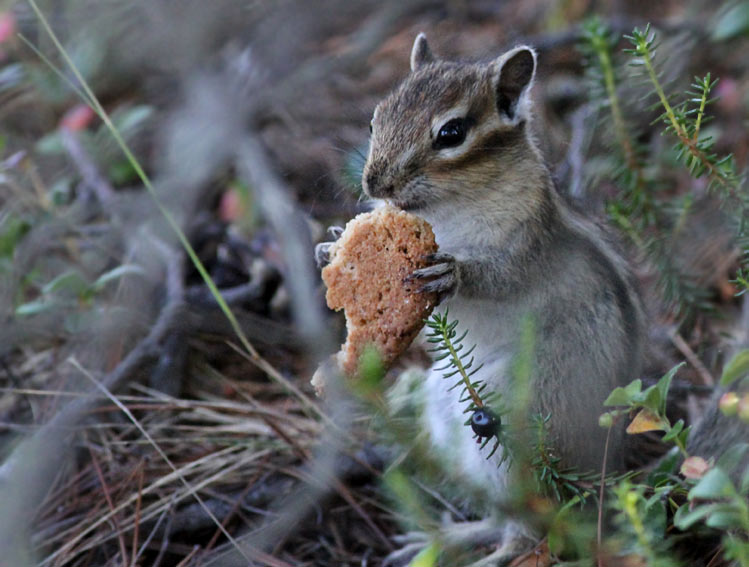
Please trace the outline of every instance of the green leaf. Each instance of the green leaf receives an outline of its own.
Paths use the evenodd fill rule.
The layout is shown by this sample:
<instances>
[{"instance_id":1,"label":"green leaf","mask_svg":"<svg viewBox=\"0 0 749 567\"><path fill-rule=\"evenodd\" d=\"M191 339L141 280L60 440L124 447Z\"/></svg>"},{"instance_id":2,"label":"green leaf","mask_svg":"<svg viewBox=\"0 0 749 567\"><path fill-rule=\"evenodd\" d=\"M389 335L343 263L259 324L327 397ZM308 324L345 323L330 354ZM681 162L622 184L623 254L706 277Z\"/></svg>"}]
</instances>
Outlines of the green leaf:
<instances>
[{"instance_id":1,"label":"green leaf","mask_svg":"<svg viewBox=\"0 0 749 567\"><path fill-rule=\"evenodd\" d=\"M405 473L396 468L392 468L385 473L383 480L385 486L388 491L391 498L405 518L412 521L425 520L425 514L419 496L420 493L416 490L413 483ZM424 524L420 523L422 530Z\"/></svg>"},{"instance_id":2,"label":"green leaf","mask_svg":"<svg viewBox=\"0 0 749 567\"><path fill-rule=\"evenodd\" d=\"M692 429L692 426L690 426L685 428L677 435L679 444L684 447L687 445L687 440L688 442L689 435Z\"/></svg>"},{"instance_id":3,"label":"green leaf","mask_svg":"<svg viewBox=\"0 0 749 567\"><path fill-rule=\"evenodd\" d=\"M153 108L147 105L137 105L130 108L114 113L112 120L117 130L126 138L130 136L142 123L150 117L153 112Z\"/></svg>"},{"instance_id":4,"label":"green leaf","mask_svg":"<svg viewBox=\"0 0 749 567\"><path fill-rule=\"evenodd\" d=\"M123 264L102 274L91 286L92 290L95 292L101 291L108 283L119 279L126 275L137 275L146 276L145 272L142 267L132 264Z\"/></svg>"},{"instance_id":5,"label":"green leaf","mask_svg":"<svg viewBox=\"0 0 749 567\"><path fill-rule=\"evenodd\" d=\"M678 437L682 431L684 426L684 422L680 419L673 425L667 433L663 436L661 440L665 442L671 441Z\"/></svg>"},{"instance_id":6,"label":"green leaf","mask_svg":"<svg viewBox=\"0 0 749 567\"><path fill-rule=\"evenodd\" d=\"M749 373L749 349L746 349L739 352L731 358L731 359L725 366L720 381L720 385L724 387L728 387L736 381Z\"/></svg>"},{"instance_id":7,"label":"green leaf","mask_svg":"<svg viewBox=\"0 0 749 567\"><path fill-rule=\"evenodd\" d=\"M729 533L722 539L722 544L724 548L724 557L728 560L733 560L737 563L735 564L744 566L749 565L749 542L743 541L741 538Z\"/></svg>"},{"instance_id":8,"label":"green leaf","mask_svg":"<svg viewBox=\"0 0 749 567\"><path fill-rule=\"evenodd\" d=\"M683 504L675 513L673 521L675 527L681 530L686 530L696 523L705 519L712 511L713 505L707 505L699 506L691 510L690 509L688 504Z\"/></svg>"},{"instance_id":9,"label":"green leaf","mask_svg":"<svg viewBox=\"0 0 749 567\"><path fill-rule=\"evenodd\" d=\"M436 567L438 559L441 552L441 547L439 543L433 540L428 546L423 549L414 557L410 563L410 567Z\"/></svg>"},{"instance_id":10,"label":"green leaf","mask_svg":"<svg viewBox=\"0 0 749 567\"><path fill-rule=\"evenodd\" d=\"M731 39L737 36L749 33L749 2L742 2L733 6L724 12L718 18L714 23L711 35L714 41L722 41Z\"/></svg>"},{"instance_id":11,"label":"green leaf","mask_svg":"<svg viewBox=\"0 0 749 567\"><path fill-rule=\"evenodd\" d=\"M60 131L56 130L39 139L35 144L35 148L38 153L48 155L54 155L64 153L64 148Z\"/></svg>"},{"instance_id":12,"label":"green leaf","mask_svg":"<svg viewBox=\"0 0 749 567\"><path fill-rule=\"evenodd\" d=\"M718 460L716 466L730 474L744 460L746 454L749 450L749 443L738 443L728 448Z\"/></svg>"},{"instance_id":13,"label":"green leaf","mask_svg":"<svg viewBox=\"0 0 749 567\"><path fill-rule=\"evenodd\" d=\"M645 514L643 520L644 524L648 527L650 532L661 535L665 534L667 526L667 513L665 503L659 496L655 496L646 501L645 510Z\"/></svg>"},{"instance_id":14,"label":"green leaf","mask_svg":"<svg viewBox=\"0 0 749 567\"><path fill-rule=\"evenodd\" d=\"M72 178L68 176L61 176L53 183L48 192L50 197L50 199L55 206L62 206L66 205L71 201L72 189Z\"/></svg>"},{"instance_id":15,"label":"green leaf","mask_svg":"<svg viewBox=\"0 0 749 567\"><path fill-rule=\"evenodd\" d=\"M633 403L633 398L641 392L642 383L640 379L636 379L625 387L616 387L604 402L604 406L617 406L621 405L628 406Z\"/></svg>"},{"instance_id":16,"label":"green leaf","mask_svg":"<svg viewBox=\"0 0 749 567\"><path fill-rule=\"evenodd\" d=\"M358 379L353 383L353 387L360 396L367 396L382 390L382 380L385 374L385 368L382 362L382 358L377 348L373 345L367 345L360 356L358 363Z\"/></svg>"},{"instance_id":17,"label":"green leaf","mask_svg":"<svg viewBox=\"0 0 749 567\"><path fill-rule=\"evenodd\" d=\"M713 468L705 474L705 475L690 491L688 495L688 500L701 499L714 499L732 497L736 495L736 491L730 479L725 472L718 468Z\"/></svg>"},{"instance_id":18,"label":"green leaf","mask_svg":"<svg viewBox=\"0 0 749 567\"><path fill-rule=\"evenodd\" d=\"M0 257L11 257L13 254L18 243L29 230L31 228L28 222L14 215L10 215L3 218L0 224Z\"/></svg>"},{"instance_id":19,"label":"green leaf","mask_svg":"<svg viewBox=\"0 0 749 567\"><path fill-rule=\"evenodd\" d=\"M579 503L579 496L574 496L560 508L554 517L547 535L547 539L550 551L555 554L562 554L566 548L570 527L573 523L574 516L572 515L573 507Z\"/></svg>"},{"instance_id":20,"label":"green leaf","mask_svg":"<svg viewBox=\"0 0 749 567\"><path fill-rule=\"evenodd\" d=\"M665 482L670 483L673 475L677 473L682 456L677 447L673 447L669 452L658 460L656 468L648 475L646 484L653 486L657 486Z\"/></svg>"},{"instance_id":21,"label":"green leaf","mask_svg":"<svg viewBox=\"0 0 749 567\"><path fill-rule=\"evenodd\" d=\"M650 410L657 415L662 415L666 412L661 409L665 404L665 400L660 389L659 389L657 385L653 385L642 392L639 396L635 396L633 401L638 404Z\"/></svg>"},{"instance_id":22,"label":"green leaf","mask_svg":"<svg viewBox=\"0 0 749 567\"><path fill-rule=\"evenodd\" d=\"M658 402L660 404L657 409L661 414L665 414L668 392L673 378L677 372L686 363L682 362L669 370L658 382L655 386L660 395Z\"/></svg>"},{"instance_id":23,"label":"green leaf","mask_svg":"<svg viewBox=\"0 0 749 567\"><path fill-rule=\"evenodd\" d=\"M15 310L15 314L18 316L29 316L38 314L58 306L60 302L46 298L41 298L19 305Z\"/></svg>"},{"instance_id":24,"label":"green leaf","mask_svg":"<svg viewBox=\"0 0 749 567\"><path fill-rule=\"evenodd\" d=\"M734 529L741 525L741 514L737 507L730 504L715 504L711 514L707 516L705 523L708 527L725 530L730 529Z\"/></svg>"},{"instance_id":25,"label":"green leaf","mask_svg":"<svg viewBox=\"0 0 749 567\"><path fill-rule=\"evenodd\" d=\"M111 182L116 186L121 186L135 181L138 179L138 175L132 164L126 160L122 160L114 163L107 168L107 175Z\"/></svg>"},{"instance_id":26,"label":"green leaf","mask_svg":"<svg viewBox=\"0 0 749 567\"><path fill-rule=\"evenodd\" d=\"M51 295L58 292L68 292L77 296L85 292L89 288L89 283L81 273L77 270L72 269L62 273L43 286L41 290L42 294L47 295Z\"/></svg>"}]
</instances>

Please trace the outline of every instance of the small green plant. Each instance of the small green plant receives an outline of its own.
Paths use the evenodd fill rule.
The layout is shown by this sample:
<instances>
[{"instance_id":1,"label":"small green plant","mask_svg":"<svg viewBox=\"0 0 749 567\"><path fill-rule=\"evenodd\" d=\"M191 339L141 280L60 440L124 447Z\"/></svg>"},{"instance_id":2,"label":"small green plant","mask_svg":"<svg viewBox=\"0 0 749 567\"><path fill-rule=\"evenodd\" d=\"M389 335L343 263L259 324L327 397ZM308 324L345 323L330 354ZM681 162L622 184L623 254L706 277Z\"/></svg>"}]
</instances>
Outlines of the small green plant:
<instances>
[{"instance_id":1,"label":"small green plant","mask_svg":"<svg viewBox=\"0 0 749 567\"><path fill-rule=\"evenodd\" d=\"M707 461L698 455L691 455L686 448L691 428L685 427L682 419L672 424L666 414L666 402L671 381L683 363L671 369L654 385L643 390L641 380L636 380L624 388L616 388L605 402L606 406L624 406L608 413L617 417L635 413L627 431L630 435L651 431L663 431L662 441L674 445L683 459L667 459L641 483L619 483L613 488L616 495L615 506L619 511L620 525L635 534L637 552L645 557L650 565L670 565L663 538L668 528L666 521L667 506L673 514L673 527L686 531L701 523L722 533L724 557L746 567L749 561L749 471L740 471L743 475L737 486L729 475L749 449L749 444L744 443L728 448L717 462ZM749 371L749 355L743 350L726 365L721 382L726 386L746 376ZM674 469L679 460L681 476L677 476Z\"/></svg>"},{"instance_id":2,"label":"small green plant","mask_svg":"<svg viewBox=\"0 0 749 567\"><path fill-rule=\"evenodd\" d=\"M664 537L667 530L667 521L666 500L670 491L670 486L653 489L645 484L637 484L626 479L613 486L613 508L619 512L615 519L619 529L618 534L625 537L628 542L623 552L641 557L649 567L670 567L676 564L669 540Z\"/></svg>"},{"instance_id":3,"label":"small green plant","mask_svg":"<svg viewBox=\"0 0 749 567\"><path fill-rule=\"evenodd\" d=\"M585 22L582 46L593 99L603 111L603 125L610 124L612 130L608 176L618 191L607 201L608 216L657 269L662 296L682 320L696 309L710 310L706 291L676 260L674 251L684 228L692 223L696 199L692 190L673 191L674 181L685 171L721 203L725 222L736 233L736 243L741 252L741 265L733 280L739 296L749 290L749 236L747 232L749 193L731 155L719 155L712 132L704 127L710 120L709 110L718 80L709 73L694 78L682 91L667 85L662 76L657 37L649 25L621 38L597 18ZM724 558L743 566L749 565L749 524L746 519L749 472L735 484L728 472L747 446L732 447L716 462L688 453L690 429L681 419L673 423L666 414L667 392L680 365L671 369L654 385L645 389L640 379L612 392L605 404L615 408L602 416L601 424L610 428L615 421L632 417L627 430L630 435L660 430L663 441L675 448L645 479L618 481L613 486L613 506L617 513L619 535L627 536L628 549L649 565L674 565L674 555L665 536L668 531L692 529L701 525L721 531ZM634 116L645 108L653 112L653 125L660 126L660 134L673 142L670 151L653 152L648 146L648 133L638 130ZM744 351L726 364L720 384L726 387L749 374L749 358ZM720 402L723 412L740 420L741 394L729 391ZM621 42L629 43L628 48L619 50Z\"/></svg>"},{"instance_id":4,"label":"small green plant","mask_svg":"<svg viewBox=\"0 0 749 567\"><path fill-rule=\"evenodd\" d=\"M718 197L736 227L737 243L743 252L743 265L733 280L741 294L747 290L747 267L749 244L746 223L749 195L743 186L745 179L737 174L732 155L720 156L715 150L715 140L703 127L709 120L708 108L714 100L710 95L717 82L709 73L702 77L695 77L690 87L679 97L666 91L659 70L656 35L649 26L624 37L632 47L624 50L624 61L617 57L617 47L621 39L599 20L594 17L585 23L581 48L586 58L586 68L592 87L593 99L611 116L613 163L609 170L619 193L608 201L607 210L612 221L646 256L658 270L662 296L673 308L675 314L684 318L695 309L710 311L707 293L692 274L687 273L675 259L674 248L682 230L694 212L692 193L678 194L664 190L674 184L668 176L673 170L667 159L680 162L694 179L705 179L708 190ZM643 105L659 112L654 122L664 125L661 133L674 140L673 152L651 152L644 144L631 116L642 111ZM630 113L619 92L625 68L635 69L634 78L639 80L643 94Z\"/></svg>"},{"instance_id":5,"label":"small green plant","mask_svg":"<svg viewBox=\"0 0 749 567\"><path fill-rule=\"evenodd\" d=\"M594 471L581 472L574 468L561 468L560 463L560 458L556 456L553 448L548 444L547 425L551 415L544 416L536 415L533 420L533 426L536 431L536 443L533 449L531 463L538 485L542 491L550 493L559 503L579 503L582 507L590 496L596 496L595 487L600 480L600 474ZM610 479L606 482L610 482L614 479Z\"/></svg>"},{"instance_id":6,"label":"small green plant","mask_svg":"<svg viewBox=\"0 0 749 567\"><path fill-rule=\"evenodd\" d=\"M670 370L654 385L643 390L641 380L637 379L625 387L616 388L604 403L605 407L624 406L624 409L612 410L609 414L614 417L637 412L626 432L633 434L656 430L663 431L664 435L661 441L674 443L682 454L687 458L686 444L690 429L684 427L684 423L681 419L672 425L666 414L666 401L669 389L674 376L685 363L681 363Z\"/></svg>"},{"instance_id":7,"label":"small green plant","mask_svg":"<svg viewBox=\"0 0 749 567\"><path fill-rule=\"evenodd\" d=\"M501 423L501 416L505 413L501 407L501 395L497 392L486 393L486 382L471 379L480 370L482 365L474 366L473 354L476 344L464 351L463 341L468 333L466 329L459 337L457 332L458 320L449 321L447 309L444 314L434 313L426 324L430 330L427 336L427 341L434 346L429 350L434 354L434 362L446 361L445 365L437 370L442 372L445 379L456 380L451 390L460 388L460 403L467 403L463 413L472 413L464 424L472 427L476 438L482 439L481 450L494 438L494 445L486 458L490 458L501 445L504 451L500 462L505 461L509 455L504 441L506 434Z\"/></svg>"},{"instance_id":8,"label":"small green plant","mask_svg":"<svg viewBox=\"0 0 749 567\"><path fill-rule=\"evenodd\" d=\"M34 315L55 307L72 306L90 306L94 298L105 289L109 283L118 281L126 275L145 275L144 269L136 265L123 264L105 272L92 282L87 279L79 270L73 269L67 270L55 277L50 281L38 287L39 296L35 299L18 305L15 310L16 316L27 316Z\"/></svg>"}]
</instances>

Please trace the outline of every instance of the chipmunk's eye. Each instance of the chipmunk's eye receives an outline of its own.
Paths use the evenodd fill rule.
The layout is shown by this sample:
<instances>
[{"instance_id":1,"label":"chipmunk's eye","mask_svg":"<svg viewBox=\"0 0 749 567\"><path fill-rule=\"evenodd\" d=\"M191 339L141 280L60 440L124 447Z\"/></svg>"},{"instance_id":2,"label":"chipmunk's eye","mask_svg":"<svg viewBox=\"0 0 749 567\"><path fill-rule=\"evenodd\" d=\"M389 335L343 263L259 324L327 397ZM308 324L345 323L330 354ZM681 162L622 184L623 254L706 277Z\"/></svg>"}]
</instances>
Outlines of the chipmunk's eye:
<instances>
[{"instance_id":1,"label":"chipmunk's eye","mask_svg":"<svg viewBox=\"0 0 749 567\"><path fill-rule=\"evenodd\" d=\"M455 118L450 120L440 127L434 142L434 149L440 149L454 147L460 145L465 140L469 125L467 119L461 118Z\"/></svg>"},{"instance_id":2,"label":"chipmunk's eye","mask_svg":"<svg viewBox=\"0 0 749 567\"><path fill-rule=\"evenodd\" d=\"M369 126L369 131L371 135L373 132L373 121L370 121Z\"/></svg>"}]
</instances>

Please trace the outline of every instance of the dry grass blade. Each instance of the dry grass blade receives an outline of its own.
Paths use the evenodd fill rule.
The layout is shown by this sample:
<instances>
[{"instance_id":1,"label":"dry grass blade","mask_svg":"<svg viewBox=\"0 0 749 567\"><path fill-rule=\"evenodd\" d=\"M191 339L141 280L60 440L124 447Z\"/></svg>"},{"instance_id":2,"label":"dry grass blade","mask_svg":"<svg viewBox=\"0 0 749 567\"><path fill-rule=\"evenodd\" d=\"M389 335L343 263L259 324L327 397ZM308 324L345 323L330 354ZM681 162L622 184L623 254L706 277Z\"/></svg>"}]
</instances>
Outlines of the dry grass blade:
<instances>
[{"instance_id":1,"label":"dry grass blade","mask_svg":"<svg viewBox=\"0 0 749 567\"><path fill-rule=\"evenodd\" d=\"M174 464L127 407L119 400L99 381L86 370L79 365L76 360L69 361L96 385L97 388L119 408L138 429L143 436L147 438L149 442L168 465L187 490L187 492L197 500L206 513L214 522L224 535L237 549L245 558L248 562L254 559L266 560L266 554L260 551L251 551L252 557L245 555L245 551L238 547L234 539L215 516L211 510L206 506L201 497L197 494L196 490L185 478Z\"/></svg>"},{"instance_id":2,"label":"dry grass blade","mask_svg":"<svg viewBox=\"0 0 749 567\"><path fill-rule=\"evenodd\" d=\"M260 355L247 338L235 316L225 300L174 216L165 206L156 192L149 178L110 117L49 24L47 19L34 0L28 0L42 26L62 57L68 67L79 83L84 94L84 100L91 106L104 123L149 193L154 203L174 233L222 311L228 319L235 334L254 362L264 369L272 368ZM327 419L316 404L280 373L268 371L268 375L275 379L289 392L300 399L305 407L311 412ZM316 318L316 327L320 334L324 334L322 321L319 312ZM313 312L307 309L300 313Z\"/></svg>"}]
</instances>

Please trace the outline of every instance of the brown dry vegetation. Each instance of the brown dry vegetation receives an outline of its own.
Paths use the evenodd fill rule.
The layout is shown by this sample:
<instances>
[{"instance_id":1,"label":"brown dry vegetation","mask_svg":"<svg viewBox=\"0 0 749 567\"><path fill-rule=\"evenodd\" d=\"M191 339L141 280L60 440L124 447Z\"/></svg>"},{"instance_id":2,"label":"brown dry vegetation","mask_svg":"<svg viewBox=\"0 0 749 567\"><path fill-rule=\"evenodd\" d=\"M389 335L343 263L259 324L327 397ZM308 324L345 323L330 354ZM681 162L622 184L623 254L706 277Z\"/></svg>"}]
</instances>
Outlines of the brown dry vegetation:
<instances>
[{"instance_id":1,"label":"brown dry vegetation","mask_svg":"<svg viewBox=\"0 0 749 567\"><path fill-rule=\"evenodd\" d=\"M0 309L0 564L9 566L200 565L378 565L397 545L394 536L403 530L402 513L379 482L386 454L369 427L370 417L340 392L324 403L315 399L308 381L316 365L340 343L341 319L326 312L311 249L328 224L344 222L359 210L355 167L367 143L367 126L374 104L406 73L410 47L416 32L426 31L435 52L450 58L488 57L520 41L538 46L541 64L535 96L540 112L536 132L561 185L597 215L614 189L605 179L591 183L606 147L586 114L586 88L577 44L580 20L595 12L621 33L650 22L661 31L668 78L679 80L709 71L721 78L714 128L720 152L734 152L740 170L747 166L747 36L712 42L709 25L720 9L708 2L530 1L245 1L73 0L39 5L153 182L155 193L181 226L236 316L236 328L227 320L163 216L99 118L87 116L76 93L26 43L33 45L75 85L76 81L27 2L0 4L2 21L23 35L0 38ZM700 412L695 400L720 370L727 347L746 338L747 318L728 281L737 259L717 213L691 220L675 253L697 269L720 316L700 314L679 325L651 291L654 318L648 378L657 377L681 359L689 361L676 392L680 408ZM685 173L670 173L668 193L701 195L702 187ZM644 110L635 115L652 152L665 146L649 124L654 115ZM642 285L653 290L653 267L642 265ZM637 108L638 90L626 85L623 95ZM442 498L425 488L424 497L440 503Z\"/></svg>"}]
</instances>

